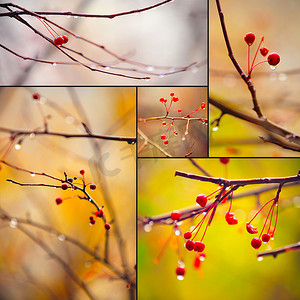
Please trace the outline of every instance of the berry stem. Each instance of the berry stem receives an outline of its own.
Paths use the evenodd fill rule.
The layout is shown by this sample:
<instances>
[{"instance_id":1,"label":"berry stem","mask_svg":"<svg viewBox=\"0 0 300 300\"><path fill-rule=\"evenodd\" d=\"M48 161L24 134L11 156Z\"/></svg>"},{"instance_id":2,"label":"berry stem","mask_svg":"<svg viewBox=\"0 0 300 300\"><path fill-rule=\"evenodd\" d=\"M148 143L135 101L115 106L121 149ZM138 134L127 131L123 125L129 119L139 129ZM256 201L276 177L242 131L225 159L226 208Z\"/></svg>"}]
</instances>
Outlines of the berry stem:
<instances>
[{"instance_id":1,"label":"berry stem","mask_svg":"<svg viewBox=\"0 0 300 300\"><path fill-rule=\"evenodd\" d=\"M275 199L272 199L270 200L264 204L254 216L248 223L249 225L261 211L267 204L274 200Z\"/></svg>"},{"instance_id":2,"label":"berry stem","mask_svg":"<svg viewBox=\"0 0 300 300\"><path fill-rule=\"evenodd\" d=\"M251 69L250 71L252 71L253 67L254 64L259 50L261 45L264 40L264 35L263 37L262 35L261 40L257 48L254 58L252 62L251 66L250 70Z\"/></svg>"},{"instance_id":3,"label":"berry stem","mask_svg":"<svg viewBox=\"0 0 300 300\"><path fill-rule=\"evenodd\" d=\"M265 221L263 227L259 236L260 239L262 235L265 227L267 223L271 212L274 204L273 202L272 205L269 211ZM273 198L272 200L274 200Z\"/></svg>"}]
</instances>

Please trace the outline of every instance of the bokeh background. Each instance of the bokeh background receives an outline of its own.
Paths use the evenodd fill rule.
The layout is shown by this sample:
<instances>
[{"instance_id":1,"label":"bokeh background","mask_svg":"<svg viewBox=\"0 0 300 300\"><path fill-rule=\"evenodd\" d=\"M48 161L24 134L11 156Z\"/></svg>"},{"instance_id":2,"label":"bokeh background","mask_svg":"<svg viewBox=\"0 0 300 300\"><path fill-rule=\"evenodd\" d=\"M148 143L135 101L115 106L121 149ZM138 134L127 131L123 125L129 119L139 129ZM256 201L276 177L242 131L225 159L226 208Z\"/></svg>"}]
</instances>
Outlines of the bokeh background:
<instances>
[{"instance_id":1,"label":"bokeh background","mask_svg":"<svg viewBox=\"0 0 300 300\"><path fill-rule=\"evenodd\" d=\"M4 85L53 85L83 84L130 85L147 85L190 84L194 85L207 84L207 4L205 0L190 0L188 1L174 1L158 8L138 14L109 19L68 18L64 16L49 16L50 19L93 41L105 46L110 50L122 56L126 56L133 60L150 65L159 66L181 67L186 66L196 61L202 64L200 68L162 78L154 77L148 82L141 80L132 80L93 72L81 67L63 66L52 66L22 60L0 48L0 66L1 70L0 83ZM95 14L109 14L137 9L156 4L160 1L137 0L133 1L111 0L73 0L64 1L56 0L50 1L17 0L13 2L29 10L56 11L68 11ZM62 61L67 60L56 49L25 26L7 17L1 17L0 22L0 29L1 43L15 51L26 56ZM106 63L113 63L115 59L106 55L98 49L71 37L68 46L88 54L97 60ZM24 17L44 33L50 36L40 21L31 17Z\"/></svg>"},{"instance_id":2,"label":"bokeh background","mask_svg":"<svg viewBox=\"0 0 300 300\"><path fill-rule=\"evenodd\" d=\"M256 35L256 40L252 47L252 58L261 37L265 37L265 46L272 52L280 53L281 61L275 70L271 70L269 65L265 63L255 68L252 74L252 79L257 92L257 97L263 112L268 119L294 132L299 133L300 128L299 113L300 109L298 96L300 91L299 83L300 69L299 55L300 39L298 25L300 2L295 0L288 0L283 2L278 0L255 1L239 1L230 0L221 2L229 37L234 54L243 69L247 70L247 46L244 40L245 33L252 32ZM246 85L239 77L228 55L218 15L215 1L210 1L209 22L210 22L209 31L210 95L223 101L229 105L250 115L257 116L252 109L251 96ZM264 132L253 125L226 115L222 119L218 131L210 133L210 156L218 156L282 156L300 156L297 152L286 150L274 145L262 142L258 136L267 136ZM210 122L221 114L219 110L211 106ZM257 63L263 57L258 55Z\"/></svg>"},{"instance_id":3,"label":"bokeh background","mask_svg":"<svg viewBox=\"0 0 300 300\"><path fill-rule=\"evenodd\" d=\"M119 223L120 233L124 242L121 250L127 262L129 276L132 280L135 276L136 250L136 206L135 197L136 189L135 146L122 142L78 138L70 139L46 136L32 136L24 138L19 151L13 146L4 159L11 164L37 172L44 172L62 178L65 171L70 177L79 176L79 170L85 169L86 182L94 182L97 186L96 190L89 193L99 205L104 205L104 210L111 225L109 244L109 260L122 271L121 254L116 236L115 223ZM0 127L33 130L42 126L43 120L37 105L32 98L32 93L38 92L41 96L42 109L47 117L49 130L68 133L86 133L80 122L85 121L92 133L135 137L135 88L69 88L59 87L21 88L7 87L0 89ZM26 183L42 183L57 184L51 180L42 176L31 177L30 174L18 171L1 164L0 179L0 205L10 216L24 218L29 215L31 220L50 226L62 234L72 237L91 249L95 249L100 256L104 256L105 234L103 221L98 220L94 226L89 226L89 217L96 209L86 201L75 198L68 199L56 206L55 198L75 195L75 191L38 187L22 187L6 182L10 179ZM0 221L0 299L87 299L86 295L70 278L62 267L43 250L8 221ZM127 282L119 278L106 267L92 260L91 256L64 240L63 236L58 237L33 227L24 225L33 234L45 243L69 265L81 280L85 282L97 299L129 299ZM8 146L9 134L0 132L1 150ZM115 217L111 213L111 206L115 212Z\"/></svg>"},{"instance_id":4,"label":"bokeh background","mask_svg":"<svg viewBox=\"0 0 300 300\"><path fill-rule=\"evenodd\" d=\"M187 299L192 298L211 299L275 299L284 300L299 299L300 295L299 282L299 271L300 261L299 252L292 252L278 255L276 259L270 256L264 258L261 262L257 260L257 251L252 248L250 244L252 236L246 232L245 225L257 210L257 199L254 195L234 200L232 210L236 215L239 221L238 225L230 226L225 222L225 214L229 207L229 203L222 205L217 209L215 217L204 238L206 258L201 264L199 270L193 267L194 254L184 249L184 239L180 238L180 245L186 270L184 281L177 280L175 272L178 259L176 240L174 236L158 264L153 263L162 249L172 230L171 226L165 225L153 225L151 232L149 226L144 230L143 226L139 226L138 243L138 296L140 300L155 299ZM203 193L207 195L218 189L216 185L174 176L175 170L198 174L202 173L186 159L139 159L139 165L138 214L141 219L147 216L154 216L193 206L198 194ZM292 176L298 173L300 166L299 159L231 159L227 167L220 163L219 159L196 159L197 163L213 176L233 179L287 176ZM261 247L261 251L273 249L298 242L300 237L299 224L299 186L283 188L280 198L278 222L274 241ZM260 203L264 203L275 196L276 190L263 193L259 198ZM257 186L240 188L235 195L259 188ZM261 230L263 223L263 218L260 213L255 225ZM184 221L180 227L184 233L190 226L189 221Z\"/></svg>"},{"instance_id":5,"label":"bokeh background","mask_svg":"<svg viewBox=\"0 0 300 300\"><path fill-rule=\"evenodd\" d=\"M170 93L174 92L175 96L179 98L179 101L172 104L169 116L184 116L199 108L203 101L206 105L204 110L199 109L193 116L207 119L207 92L207 87L138 87L138 118L147 118L151 117L164 116L166 112L164 105L158 100L162 97L168 100L167 107L170 105ZM177 137L171 134L169 140L169 144L165 145L161 139L161 135L165 133L169 125L163 126L161 120L154 120L145 122L138 122L138 127L149 139L157 144L171 156L179 157L183 157L188 154L192 157L207 157L208 149L208 126L200 121L190 121L188 135L184 136L185 140L182 140L186 129L186 121L176 120L173 122L178 133ZM143 148L144 140L139 134L138 143L139 157L165 157L163 153L150 144ZM182 112L178 113L179 108ZM171 122L166 120L167 124Z\"/></svg>"}]
</instances>

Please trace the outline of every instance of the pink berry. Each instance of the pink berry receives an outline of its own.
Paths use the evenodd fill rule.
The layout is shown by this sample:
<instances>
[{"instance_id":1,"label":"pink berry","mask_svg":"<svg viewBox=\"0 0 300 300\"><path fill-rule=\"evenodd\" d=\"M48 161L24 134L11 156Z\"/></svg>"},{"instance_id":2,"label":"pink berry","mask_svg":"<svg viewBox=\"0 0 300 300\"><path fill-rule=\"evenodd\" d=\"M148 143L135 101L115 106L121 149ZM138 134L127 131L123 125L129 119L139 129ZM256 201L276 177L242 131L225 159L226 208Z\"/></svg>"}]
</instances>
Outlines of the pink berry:
<instances>
[{"instance_id":1,"label":"pink berry","mask_svg":"<svg viewBox=\"0 0 300 300\"><path fill-rule=\"evenodd\" d=\"M171 218L173 221L178 220L180 219L181 215L180 211L176 210L174 210L171 214Z\"/></svg>"},{"instance_id":2,"label":"pink berry","mask_svg":"<svg viewBox=\"0 0 300 300\"><path fill-rule=\"evenodd\" d=\"M265 57L268 53L269 52L268 48L264 47L259 49L261 50L260 51L261 55Z\"/></svg>"},{"instance_id":3,"label":"pink berry","mask_svg":"<svg viewBox=\"0 0 300 300\"><path fill-rule=\"evenodd\" d=\"M204 207L207 203L208 200L205 194L199 194L196 199L196 202L202 207Z\"/></svg>"},{"instance_id":4,"label":"pink berry","mask_svg":"<svg viewBox=\"0 0 300 300\"><path fill-rule=\"evenodd\" d=\"M91 184L90 187L90 188L93 192L96 188L96 185L95 184Z\"/></svg>"},{"instance_id":5,"label":"pink berry","mask_svg":"<svg viewBox=\"0 0 300 300\"><path fill-rule=\"evenodd\" d=\"M110 224L106 223L104 227L105 227L106 230L109 230L111 228Z\"/></svg>"},{"instance_id":6,"label":"pink berry","mask_svg":"<svg viewBox=\"0 0 300 300\"><path fill-rule=\"evenodd\" d=\"M220 158L220 162L223 164L225 164L225 165L229 163L230 159L231 158Z\"/></svg>"},{"instance_id":7,"label":"pink berry","mask_svg":"<svg viewBox=\"0 0 300 300\"><path fill-rule=\"evenodd\" d=\"M190 232L185 232L184 234L184 238L188 240L192 237L192 233Z\"/></svg>"},{"instance_id":8,"label":"pink berry","mask_svg":"<svg viewBox=\"0 0 300 300\"><path fill-rule=\"evenodd\" d=\"M56 198L56 200L55 200L57 205L61 204L63 202L62 198L58 197L60 198Z\"/></svg>"},{"instance_id":9,"label":"pink berry","mask_svg":"<svg viewBox=\"0 0 300 300\"><path fill-rule=\"evenodd\" d=\"M250 46L254 43L255 39L255 35L251 32L250 32L246 34L244 38L245 42L249 45L247 46Z\"/></svg>"},{"instance_id":10,"label":"pink berry","mask_svg":"<svg viewBox=\"0 0 300 300\"><path fill-rule=\"evenodd\" d=\"M277 53L273 52L275 53L271 53L268 57L267 59L269 64L273 66L276 66L280 61L280 57Z\"/></svg>"},{"instance_id":11,"label":"pink berry","mask_svg":"<svg viewBox=\"0 0 300 300\"><path fill-rule=\"evenodd\" d=\"M60 36L58 36L58 37L54 39L54 43L56 46L60 46L64 43L64 39Z\"/></svg>"},{"instance_id":12,"label":"pink berry","mask_svg":"<svg viewBox=\"0 0 300 300\"><path fill-rule=\"evenodd\" d=\"M184 276L185 274L185 268L181 267L177 267L176 270L176 275L179 276Z\"/></svg>"},{"instance_id":13,"label":"pink berry","mask_svg":"<svg viewBox=\"0 0 300 300\"><path fill-rule=\"evenodd\" d=\"M191 240L187 240L185 244L186 249L190 251L194 250L194 245L195 243Z\"/></svg>"},{"instance_id":14,"label":"pink berry","mask_svg":"<svg viewBox=\"0 0 300 300\"><path fill-rule=\"evenodd\" d=\"M201 241L196 241L194 245L194 251L197 252L203 252L205 248L205 244Z\"/></svg>"},{"instance_id":15,"label":"pink berry","mask_svg":"<svg viewBox=\"0 0 300 300\"><path fill-rule=\"evenodd\" d=\"M68 189L68 185L65 183L61 185L61 189L63 190L67 190Z\"/></svg>"},{"instance_id":16,"label":"pink berry","mask_svg":"<svg viewBox=\"0 0 300 300\"><path fill-rule=\"evenodd\" d=\"M262 241L258 238L253 238L251 242L251 246L256 249L260 248L262 244Z\"/></svg>"},{"instance_id":17,"label":"pink berry","mask_svg":"<svg viewBox=\"0 0 300 300\"><path fill-rule=\"evenodd\" d=\"M166 146L168 144L168 140L165 140L164 143Z\"/></svg>"},{"instance_id":18,"label":"pink berry","mask_svg":"<svg viewBox=\"0 0 300 300\"><path fill-rule=\"evenodd\" d=\"M163 141L166 137L167 136L163 134L162 136L161 134L161 138Z\"/></svg>"},{"instance_id":19,"label":"pink berry","mask_svg":"<svg viewBox=\"0 0 300 300\"><path fill-rule=\"evenodd\" d=\"M39 93L34 93L32 96L34 100L39 100L40 98L40 97Z\"/></svg>"},{"instance_id":20,"label":"pink berry","mask_svg":"<svg viewBox=\"0 0 300 300\"><path fill-rule=\"evenodd\" d=\"M68 42L69 38L68 40L68 37L65 35L60 36L62 37L63 41L64 44Z\"/></svg>"},{"instance_id":21,"label":"pink berry","mask_svg":"<svg viewBox=\"0 0 300 300\"><path fill-rule=\"evenodd\" d=\"M262 241L265 243L267 243L270 239L271 238L270 234L268 234L266 233L262 235Z\"/></svg>"}]
</instances>

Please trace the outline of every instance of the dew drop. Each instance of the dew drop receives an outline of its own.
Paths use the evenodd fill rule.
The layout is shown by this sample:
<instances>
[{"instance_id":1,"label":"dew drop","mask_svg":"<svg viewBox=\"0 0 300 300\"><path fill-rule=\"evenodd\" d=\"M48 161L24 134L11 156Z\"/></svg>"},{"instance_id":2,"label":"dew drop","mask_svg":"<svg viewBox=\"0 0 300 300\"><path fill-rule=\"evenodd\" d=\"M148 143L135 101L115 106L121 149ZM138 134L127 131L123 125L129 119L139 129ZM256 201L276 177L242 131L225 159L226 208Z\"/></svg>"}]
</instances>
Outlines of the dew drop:
<instances>
[{"instance_id":1,"label":"dew drop","mask_svg":"<svg viewBox=\"0 0 300 300\"><path fill-rule=\"evenodd\" d=\"M177 278L179 280L183 280L184 278L184 276L180 275L178 275Z\"/></svg>"},{"instance_id":2,"label":"dew drop","mask_svg":"<svg viewBox=\"0 0 300 300\"><path fill-rule=\"evenodd\" d=\"M21 145L20 144L16 144L15 147L16 150L20 150L21 149Z\"/></svg>"},{"instance_id":3,"label":"dew drop","mask_svg":"<svg viewBox=\"0 0 300 300\"><path fill-rule=\"evenodd\" d=\"M199 257L200 261L204 261L205 260L205 256L201 256Z\"/></svg>"},{"instance_id":4,"label":"dew drop","mask_svg":"<svg viewBox=\"0 0 300 300\"><path fill-rule=\"evenodd\" d=\"M150 78L145 78L145 81L148 82L150 81Z\"/></svg>"},{"instance_id":5,"label":"dew drop","mask_svg":"<svg viewBox=\"0 0 300 300\"><path fill-rule=\"evenodd\" d=\"M263 259L262 255L261 257L260 255L257 259L258 261L262 261Z\"/></svg>"},{"instance_id":6,"label":"dew drop","mask_svg":"<svg viewBox=\"0 0 300 300\"><path fill-rule=\"evenodd\" d=\"M216 126L212 128L212 131L215 131L213 132L218 131L219 127L217 126Z\"/></svg>"},{"instance_id":7,"label":"dew drop","mask_svg":"<svg viewBox=\"0 0 300 300\"><path fill-rule=\"evenodd\" d=\"M33 173L29 174L32 176L30 177L35 177L35 174Z\"/></svg>"},{"instance_id":8,"label":"dew drop","mask_svg":"<svg viewBox=\"0 0 300 300\"><path fill-rule=\"evenodd\" d=\"M75 19L79 18L77 17L79 16L74 16Z\"/></svg>"},{"instance_id":9,"label":"dew drop","mask_svg":"<svg viewBox=\"0 0 300 300\"><path fill-rule=\"evenodd\" d=\"M197 73L199 70L199 68L197 67L193 67L191 70L192 73Z\"/></svg>"},{"instance_id":10,"label":"dew drop","mask_svg":"<svg viewBox=\"0 0 300 300\"><path fill-rule=\"evenodd\" d=\"M36 135L35 133L31 133L29 136L29 137L31 140L35 139Z\"/></svg>"},{"instance_id":11,"label":"dew drop","mask_svg":"<svg viewBox=\"0 0 300 300\"><path fill-rule=\"evenodd\" d=\"M176 236L180 236L180 230L175 230L175 234Z\"/></svg>"},{"instance_id":12,"label":"dew drop","mask_svg":"<svg viewBox=\"0 0 300 300\"><path fill-rule=\"evenodd\" d=\"M158 78L164 78L166 76L162 74L158 76L160 77Z\"/></svg>"},{"instance_id":13,"label":"dew drop","mask_svg":"<svg viewBox=\"0 0 300 300\"><path fill-rule=\"evenodd\" d=\"M68 20L70 18L72 17L69 15L67 15Z\"/></svg>"},{"instance_id":14,"label":"dew drop","mask_svg":"<svg viewBox=\"0 0 300 300\"><path fill-rule=\"evenodd\" d=\"M10 227L12 228L16 228L18 225L18 220L15 218L11 218L9 224Z\"/></svg>"},{"instance_id":15,"label":"dew drop","mask_svg":"<svg viewBox=\"0 0 300 300\"><path fill-rule=\"evenodd\" d=\"M105 70L109 70L111 68L109 66L105 66L104 68Z\"/></svg>"},{"instance_id":16,"label":"dew drop","mask_svg":"<svg viewBox=\"0 0 300 300\"><path fill-rule=\"evenodd\" d=\"M58 235L58 240L62 242L65 241L66 238L65 235L61 234Z\"/></svg>"},{"instance_id":17,"label":"dew drop","mask_svg":"<svg viewBox=\"0 0 300 300\"><path fill-rule=\"evenodd\" d=\"M182 141L185 141L187 139L184 137L182 137Z\"/></svg>"},{"instance_id":18,"label":"dew drop","mask_svg":"<svg viewBox=\"0 0 300 300\"><path fill-rule=\"evenodd\" d=\"M56 63L51 64L55 67L56 65L57 67L57 63Z\"/></svg>"},{"instance_id":19,"label":"dew drop","mask_svg":"<svg viewBox=\"0 0 300 300\"><path fill-rule=\"evenodd\" d=\"M270 65L270 68L273 70L275 70L277 66Z\"/></svg>"},{"instance_id":20,"label":"dew drop","mask_svg":"<svg viewBox=\"0 0 300 300\"><path fill-rule=\"evenodd\" d=\"M75 121L74 117L73 117L69 115L69 116L66 117L65 120L66 123L71 125L71 123L72 125Z\"/></svg>"},{"instance_id":21,"label":"dew drop","mask_svg":"<svg viewBox=\"0 0 300 300\"><path fill-rule=\"evenodd\" d=\"M151 232L152 230L152 226L151 222L149 223L144 225L144 231L147 232Z\"/></svg>"},{"instance_id":22,"label":"dew drop","mask_svg":"<svg viewBox=\"0 0 300 300\"><path fill-rule=\"evenodd\" d=\"M154 67L152 66L148 66L147 69L147 71L154 71Z\"/></svg>"}]
</instances>

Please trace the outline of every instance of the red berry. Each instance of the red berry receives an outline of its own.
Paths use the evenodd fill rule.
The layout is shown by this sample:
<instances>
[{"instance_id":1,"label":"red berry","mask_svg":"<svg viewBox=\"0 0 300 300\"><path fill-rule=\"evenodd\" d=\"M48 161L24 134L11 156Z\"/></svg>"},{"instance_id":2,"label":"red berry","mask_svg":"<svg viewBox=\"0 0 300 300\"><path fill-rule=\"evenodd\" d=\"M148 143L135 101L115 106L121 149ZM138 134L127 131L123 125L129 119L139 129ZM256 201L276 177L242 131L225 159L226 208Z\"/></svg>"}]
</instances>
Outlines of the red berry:
<instances>
[{"instance_id":1,"label":"red berry","mask_svg":"<svg viewBox=\"0 0 300 300\"><path fill-rule=\"evenodd\" d=\"M202 207L204 207L207 203L208 200L205 194L199 194L196 199L197 204L198 204Z\"/></svg>"},{"instance_id":2,"label":"red berry","mask_svg":"<svg viewBox=\"0 0 300 300\"><path fill-rule=\"evenodd\" d=\"M32 96L34 100L39 100L40 98L40 94L38 93L34 93Z\"/></svg>"},{"instance_id":3,"label":"red berry","mask_svg":"<svg viewBox=\"0 0 300 300\"><path fill-rule=\"evenodd\" d=\"M259 49L261 50L260 51L261 55L265 57L268 53L269 52L268 48L264 47Z\"/></svg>"},{"instance_id":4,"label":"red berry","mask_svg":"<svg viewBox=\"0 0 300 300\"><path fill-rule=\"evenodd\" d=\"M205 244L201 241L196 241L194 245L194 251L197 252L203 252L205 248Z\"/></svg>"},{"instance_id":5,"label":"red berry","mask_svg":"<svg viewBox=\"0 0 300 300\"><path fill-rule=\"evenodd\" d=\"M248 232L248 233L253 234L258 233L257 227L256 229L253 225L252 225L248 223L246 224L246 228Z\"/></svg>"},{"instance_id":6,"label":"red berry","mask_svg":"<svg viewBox=\"0 0 300 300\"><path fill-rule=\"evenodd\" d=\"M246 34L244 38L245 42L249 45L247 46L250 46L254 43L255 39L255 35L251 32L250 32Z\"/></svg>"},{"instance_id":7,"label":"red berry","mask_svg":"<svg viewBox=\"0 0 300 300\"><path fill-rule=\"evenodd\" d=\"M94 225L95 223L95 219L91 219L90 221L90 225Z\"/></svg>"},{"instance_id":8,"label":"red berry","mask_svg":"<svg viewBox=\"0 0 300 300\"><path fill-rule=\"evenodd\" d=\"M170 96L173 97L174 95L173 91L172 93L171 91Z\"/></svg>"},{"instance_id":9,"label":"red berry","mask_svg":"<svg viewBox=\"0 0 300 300\"><path fill-rule=\"evenodd\" d=\"M178 97L174 97L172 98L173 102L175 102L179 101L179 98Z\"/></svg>"},{"instance_id":10,"label":"red berry","mask_svg":"<svg viewBox=\"0 0 300 300\"><path fill-rule=\"evenodd\" d=\"M270 240L271 237L270 234L266 234L266 233L262 235L262 240L265 244L266 243Z\"/></svg>"},{"instance_id":11,"label":"red berry","mask_svg":"<svg viewBox=\"0 0 300 300\"><path fill-rule=\"evenodd\" d=\"M166 126L167 123L165 121L161 124L164 126Z\"/></svg>"},{"instance_id":12,"label":"red berry","mask_svg":"<svg viewBox=\"0 0 300 300\"><path fill-rule=\"evenodd\" d=\"M68 42L69 38L68 40L68 37L65 35L60 36L62 37L63 41L64 44Z\"/></svg>"},{"instance_id":13,"label":"red berry","mask_svg":"<svg viewBox=\"0 0 300 300\"><path fill-rule=\"evenodd\" d=\"M189 239L192 237L192 233L190 232L185 232L184 234L184 238L188 240Z\"/></svg>"},{"instance_id":14,"label":"red berry","mask_svg":"<svg viewBox=\"0 0 300 300\"><path fill-rule=\"evenodd\" d=\"M180 109L178 109L178 113L181 113L182 110Z\"/></svg>"},{"instance_id":15,"label":"red berry","mask_svg":"<svg viewBox=\"0 0 300 300\"><path fill-rule=\"evenodd\" d=\"M202 102L200 107L202 108L200 109L205 109L206 105L204 102Z\"/></svg>"},{"instance_id":16,"label":"red berry","mask_svg":"<svg viewBox=\"0 0 300 300\"><path fill-rule=\"evenodd\" d=\"M164 98L160 98L159 102L160 101L162 103L166 103L167 101L168 100Z\"/></svg>"},{"instance_id":17,"label":"red berry","mask_svg":"<svg viewBox=\"0 0 300 300\"><path fill-rule=\"evenodd\" d=\"M63 190L67 190L68 189L68 185L65 183L61 185L61 189Z\"/></svg>"},{"instance_id":18,"label":"red berry","mask_svg":"<svg viewBox=\"0 0 300 300\"><path fill-rule=\"evenodd\" d=\"M89 219L92 220L95 218L92 216L90 216Z\"/></svg>"},{"instance_id":19,"label":"red berry","mask_svg":"<svg viewBox=\"0 0 300 300\"><path fill-rule=\"evenodd\" d=\"M61 204L63 202L62 198L58 197L60 198L56 198L56 200L55 200L57 205Z\"/></svg>"},{"instance_id":20,"label":"red berry","mask_svg":"<svg viewBox=\"0 0 300 300\"><path fill-rule=\"evenodd\" d=\"M238 224L238 220L235 216L235 214L229 211L228 211L225 216L225 218L228 224L230 225L234 225Z\"/></svg>"},{"instance_id":21,"label":"red berry","mask_svg":"<svg viewBox=\"0 0 300 300\"><path fill-rule=\"evenodd\" d=\"M161 134L161 138L163 141L166 137L167 136L163 134L162 136Z\"/></svg>"},{"instance_id":22,"label":"red berry","mask_svg":"<svg viewBox=\"0 0 300 300\"><path fill-rule=\"evenodd\" d=\"M96 185L95 184L91 184L90 187L90 188L93 192L96 188Z\"/></svg>"},{"instance_id":23,"label":"red berry","mask_svg":"<svg viewBox=\"0 0 300 300\"><path fill-rule=\"evenodd\" d=\"M220 158L220 162L223 164L225 164L225 165L229 163L230 159L231 158Z\"/></svg>"},{"instance_id":24,"label":"red berry","mask_svg":"<svg viewBox=\"0 0 300 300\"><path fill-rule=\"evenodd\" d=\"M58 37L54 39L54 43L56 46L60 46L64 43L64 39L60 36L58 36Z\"/></svg>"},{"instance_id":25,"label":"red berry","mask_svg":"<svg viewBox=\"0 0 300 300\"><path fill-rule=\"evenodd\" d=\"M275 53L271 53L268 57L267 59L269 64L273 66L276 66L280 61L280 57L277 53L273 52Z\"/></svg>"},{"instance_id":26,"label":"red berry","mask_svg":"<svg viewBox=\"0 0 300 300\"><path fill-rule=\"evenodd\" d=\"M251 242L251 246L256 249L260 248L262 244L262 241L258 238L253 238Z\"/></svg>"},{"instance_id":27,"label":"red berry","mask_svg":"<svg viewBox=\"0 0 300 300\"><path fill-rule=\"evenodd\" d=\"M85 174L85 170L83 169L81 169L80 172L81 175L84 175Z\"/></svg>"},{"instance_id":28,"label":"red berry","mask_svg":"<svg viewBox=\"0 0 300 300\"><path fill-rule=\"evenodd\" d=\"M103 210L98 210L100 211L96 211L95 214L96 217L102 217L103 215Z\"/></svg>"},{"instance_id":29,"label":"red berry","mask_svg":"<svg viewBox=\"0 0 300 300\"><path fill-rule=\"evenodd\" d=\"M195 243L191 240L187 240L185 244L186 249L190 251L194 250L194 245Z\"/></svg>"},{"instance_id":30,"label":"red berry","mask_svg":"<svg viewBox=\"0 0 300 300\"><path fill-rule=\"evenodd\" d=\"M168 140L165 140L164 143L166 146L168 144Z\"/></svg>"},{"instance_id":31,"label":"red berry","mask_svg":"<svg viewBox=\"0 0 300 300\"><path fill-rule=\"evenodd\" d=\"M176 275L179 276L184 276L185 274L185 269L182 267L177 267L176 270Z\"/></svg>"},{"instance_id":32,"label":"red berry","mask_svg":"<svg viewBox=\"0 0 300 300\"><path fill-rule=\"evenodd\" d=\"M180 211L176 210L174 210L171 214L171 218L173 221L178 220L180 219L181 215Z\"/></svg>"},{"instance_id":33,"label":"red berry","mask_svg":"<svg viewBox=\"0 0 300 300\"><path fill-rule=\"evenodd\" d=\"M111 228L110 224L106 223L104 227L105 227L106 230L109 230Z\"/></svg>"}]
</instances>

